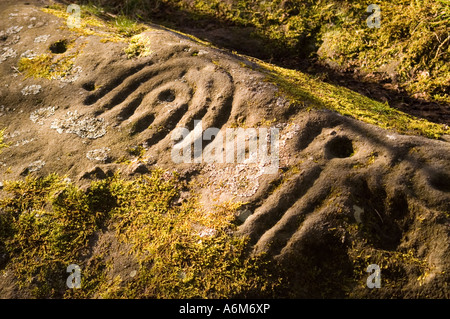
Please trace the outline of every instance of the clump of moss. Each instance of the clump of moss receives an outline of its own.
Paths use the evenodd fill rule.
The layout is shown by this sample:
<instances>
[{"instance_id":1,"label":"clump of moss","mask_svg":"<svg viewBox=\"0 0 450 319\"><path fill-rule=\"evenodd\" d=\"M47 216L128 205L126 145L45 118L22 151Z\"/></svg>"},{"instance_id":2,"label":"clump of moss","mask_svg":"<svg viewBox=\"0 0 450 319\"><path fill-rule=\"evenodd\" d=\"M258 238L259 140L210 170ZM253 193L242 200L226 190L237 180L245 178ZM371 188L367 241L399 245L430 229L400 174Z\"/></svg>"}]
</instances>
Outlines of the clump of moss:
<instances>
[{"instance_id":1,"label":"clump of moss","mask_svg":"<svg viewBox=\"0 0 450 319\"><path fill-rule=\"evenodd\" d=\"M136 22L136 20L131 19L123 15L117 16L114 20L113 24L118 33L128 38L130 38L134 36L139 34L147 29L144 25Z\"/></svg>"},{"instance_id":2,"label":"clump of moss","mask_svg":"<svg viewBox=\"0 0 450 319\"><path fill-rule=\"evenodd\" d=\"M279 86L286 95L290 98L292 103L303 105L308 102L311 108L327 108L338 112L343 115L350 116L362 121L382 127L382 128L393 129L401 133L422 135L431 138L439 138L445 134L450 134L450 129L444 125L433 123L426 120L417 118L390 107L387 103L383 103L376 101L343 87L337 86L323 82L311 76L305 74L299 71L282 68L261 61L255 60L263 69L267 76L267 80L272 82Z\"/></svg>"},{"instance_id":3,"label":"clump of moss","mask_svg":"<svg viewBox=\"0 0 450 319\"><path fill-rule=\"evenodd\" d=\"M116 216L118 225L117 232L120 239L132 246L132 251L138 258L140 268L137 280L129 283L113 292L109 297L142 298L227 298L241 296L258 291L260 296L270 295L273 283L269 274L264 271L268 264L262 257L254 258L246 258L247 241L229 235L234 226L231 222L239 205L225 205L212 212L205 212L192 201L187 202L177 209L170 207L170 197L175 196L172 179L158 186L150 181L155 178L161 178L160 174L144 179L145 184L140 184L134 195L133 208L125 205ZM144 205L149 201L156 204ZM135 229L131 234L127 229ZM139 185L128 185L134 188Z\"/></svg>"},{"instance_id":4,"label":"clump of moss","mask_svg":"<svg viewBox=\"0 0 450 319\"><path fill-rule=\"evenodd\" d=\"M446 31L449 27L450 12L442 1L423 0L413 3L402 0L391 2L383 1L379 2L382 12L381 28L369 28L365 22L370 14L366 11L370 1L343 2L332 0L298 2L288 1L257 2L253 1L224 2L216 0L174 1L160 1L157 8L148 8L141 0L130 2L119 0L112 3L101 0L97 0L93 2L105 6L117 13L119 18L124 16L146 18L150 12L181 9L189 13L191 18L203 21L209 17L222 21L233 22L236 26L255 27L254 35L264 40L267 45L265 56L270 56L277 60L298 59L298 55L307 56L318 56L320 60L346 70L358 70L376 74L385 73L413 96L447 102L448 98L449 79L448 52L450 40ZM450 132L441 125L436 124L410 116L391 107L387 104L374 101L341 87L328 85L295 71L267 65L265 66L272 72L270 78L295 98L297 103L301 104L305 101L313 102L313 107L325 107L381 127L395 129L402 133L418 134L433 138L437 138ZM126 51L129 57L142 56L147 46L143 46L139 41L133 39ZM129 23L124 19L124 27Z\"/></svg>"},{"instance_id":5,"label":"clump of moss","mask_svg":"<svg viewBox=\"0 0 450 319\"><path fill-rule=\"evenodd\" d=\"M50 53L39 55L33 58L21 58L18 63L18 70L23 73L27 77L42 78L51 79L62 78L68 75L72 69L74 65L74 60L76 56L76 53L61 56Z\"/></svg>"},{"instance_id":6,"label":"clump of moss","mask_svg":"<svg viewBox=\"0 0 450 319\"><path fill-rule=\"evenodd\" d=\"M119 158L114 162L118 164L123 164L128 165L132 164L131 160L125 156L123 156Z\"/></svg>"},{"instance_id":7,"label":"clump of moss","mask_svg":"<svg viewBox=\"0 0 450 319\"><path fill-rule=\"evenodd\" d=\"M25 181L7 182L4 189L8 195L0 201L0 253L7 256L4 271L12 271L21 287L36 297L88 298L98 296L105 298L123 297L146 298L226 298L256 294L260 296L270 296L278 282L269 272L270 263L262 256L250 258L247 254L248 244L246 240L233 237L231 232L235 226L233 222L239 203L226 204L206 213L198 204L195 196L181 205L173 205L184 183L174 174L156 169L150 175L127 181L117 174L105 180L93 182L85 192L56 174L41 178L27 177ZM90 253L93 238L100 235L106 229L115 234L116 239L132 250L118 252L129 256L139 264L139 269L133 278L110 277L111 267L111 250L101 250L92 257ZM82 289L68 290L66 286L66 267L71 264L80 265L82 272Z\"/></svg>"},{"instance_id":8,"label":"clump of moss","mask_svg":"<svg viewBox=\"0 0 450 319\"><path fill-rule=\"evenodd\" d=\"M92 12L92 8L88 6L88 7L83 6L81 12L80 20L80 24L79 28L73 28L73 30L82 34L94 34L97 28L101 29L106 27L105 23L102 22L101 19L95 18ZM67 20L71 14L66 11L67 7L63 6L59 4L54 4L47 7L41 9L42 11L64 19ZM93 11L97 13L99 12Z\"/></svg>"}]
</instances>

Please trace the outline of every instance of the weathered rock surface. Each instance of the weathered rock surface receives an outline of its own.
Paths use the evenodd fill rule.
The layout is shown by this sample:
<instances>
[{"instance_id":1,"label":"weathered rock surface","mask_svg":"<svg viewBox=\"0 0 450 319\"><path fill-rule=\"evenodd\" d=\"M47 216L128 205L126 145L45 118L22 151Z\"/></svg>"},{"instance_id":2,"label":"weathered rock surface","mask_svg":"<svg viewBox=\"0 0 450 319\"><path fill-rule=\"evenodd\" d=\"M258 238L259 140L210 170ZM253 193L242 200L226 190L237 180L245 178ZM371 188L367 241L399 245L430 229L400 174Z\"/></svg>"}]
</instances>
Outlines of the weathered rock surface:
<instances>
[{"instance_id":1,"label":"weathered rock surface","mask_svg":"<svg viewBox=\"0 0 450 319\"><path fill-rule=\"evenodd\" d=\"M111 168L120 167L120 159L128 154L126 149L141 145L146 153L124 169L131 174L144 174L153 166L174 169L198 179L204 206L232 199L249 202L238 233L250 237L255 253L266 252L280 264L290 281L286 296L305 297L320 295L324 285L341 290L341 280L351 273L357 249L370 247L379 258L391 258L411 251L416 259L424 263L404 262L401 272L402 282L374 290L367 289L362 278L361 287L354 287L354 295L373 297L449 297L450 169L450 146L449 142L396 134L328 111L293 110L276 86L267 82L257 66L242 58L195 42L186 36L155 27L145 33L152 53L146 57L128 59L124 50L127 44L102 41L99 35L80 36L63 26L66 21L39 10L37 1L3 1L0 5L0 103L1 109L0 128L6 127L5 141L12 144L0 154L0 181L23 178L27 174L45 175L52 172L64 174L81 184L92 179L106 177ZM220 164L216 163L175 164L172 158L172 134L178 126L194 131L194 121L201 120L203 129L214 127L223 130L245 122L245 127L255 127L271 119L278 119L272 126L279 129L280 169L274 174L266 174L265 166L259 163ZM16 69L20 58L49 52L51 45L63 40L72 44L61 56L74 55L70 73L59 79L27 78ZM381 260L367 258L365 267ZM364 230L355 236L354 226ZM208 147L222 142L217 138Z\"/></svg>"}]
</instances>

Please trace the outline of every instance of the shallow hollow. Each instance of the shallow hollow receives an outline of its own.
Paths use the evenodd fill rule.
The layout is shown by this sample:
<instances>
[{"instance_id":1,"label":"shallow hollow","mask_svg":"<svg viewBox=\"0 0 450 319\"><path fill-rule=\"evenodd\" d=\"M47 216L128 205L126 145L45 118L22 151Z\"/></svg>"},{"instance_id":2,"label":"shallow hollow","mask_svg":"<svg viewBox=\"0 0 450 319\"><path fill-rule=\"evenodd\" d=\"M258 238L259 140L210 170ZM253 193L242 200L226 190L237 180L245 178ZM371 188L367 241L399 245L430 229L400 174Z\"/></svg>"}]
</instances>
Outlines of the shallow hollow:
<instances>
[{"instance_id":1,"label":"shallow hollow","mask_svg":"<svg viewBox=\"0 0 450 319\"><path fill-rule=\"evenodd\" d=\"M348 137L344 136L338 136L329 141L325 146L325 154L326 158L344 158L351 157L354 152L353 143Z\"/></svg>"}]
</instances>

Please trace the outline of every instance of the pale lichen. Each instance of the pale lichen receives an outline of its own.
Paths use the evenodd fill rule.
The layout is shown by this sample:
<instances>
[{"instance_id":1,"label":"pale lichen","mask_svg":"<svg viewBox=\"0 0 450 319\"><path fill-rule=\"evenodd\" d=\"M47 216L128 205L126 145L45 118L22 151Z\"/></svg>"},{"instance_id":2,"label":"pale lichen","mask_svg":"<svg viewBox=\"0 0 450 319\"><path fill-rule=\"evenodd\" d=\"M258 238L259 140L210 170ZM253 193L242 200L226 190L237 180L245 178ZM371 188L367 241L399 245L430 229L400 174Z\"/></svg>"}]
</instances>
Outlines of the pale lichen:
<instances>
[{"instance_id":1,"label":"pale lichen","mask_svg":"<svg viewBox=\"0 0 450 319\"><path fill-rule=\"evenodd\" d=\"M32 139L23 139L21 140L16 142L13 146L16 147L23 146L28 144L36 140L35 138L30 138Z\"/></svg>"},{"instance_id":2,"label":"pale lichen","mask_svg":"<svg viewBox=\"0 0 450 319\"><path fill-rule=\"evenodd\" d=\"M76 111L72 112L69 110L63 119L54 120L51 125L51 129L56 129L58 133L63 134L61 133L75 134L82 138L92 139L96 139L102 137L106 134L106 126L104 119L100 118L90 117L85 117L81 115Z\"/></svg>"}]
</instances>

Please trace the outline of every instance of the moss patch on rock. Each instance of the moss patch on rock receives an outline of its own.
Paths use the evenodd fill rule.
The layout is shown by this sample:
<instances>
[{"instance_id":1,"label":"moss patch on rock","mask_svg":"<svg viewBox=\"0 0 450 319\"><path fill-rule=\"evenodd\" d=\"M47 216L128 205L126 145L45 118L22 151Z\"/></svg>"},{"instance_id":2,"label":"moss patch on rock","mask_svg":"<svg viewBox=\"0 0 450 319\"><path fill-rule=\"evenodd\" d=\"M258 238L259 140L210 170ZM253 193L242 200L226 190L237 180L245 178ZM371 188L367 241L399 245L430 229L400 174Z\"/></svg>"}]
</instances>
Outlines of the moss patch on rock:
<instances>
[{"instance_id":1,"label":"moss patch on rock","mask_svg":"<svg viewBox=\"0 0 450 319\"><path fill-rule=\"evenodd\" d=\"M144 57L149 56L152 52L150 48L150 42L148 38L143 35L135 35L130 39L130 43L128 47L124 49L126 54L128 58L140 57Z\"/></svg>"},{"instance_id":2,"label":"moss patch on rock","mask_svg":"<svg viewBox=\"0 0 450 319\"><path fill-rule=\"evenodd\" d=\"M81 35L95 35L101 37L103 42L113 41L112 42L126 41L132 37L146 30L146 26L134 20L122 15L117 16L107 15L105 13L102 9L92 5L83 5L80 9L80 23L79 27L72 27L71 30ZM67 20L71 14L66 11L66 7L59 4L55 4L42 9L45 12ZM63 24L60 28L69 28L67 24Z\"/></svg>"}]
</instances>

